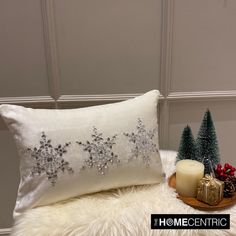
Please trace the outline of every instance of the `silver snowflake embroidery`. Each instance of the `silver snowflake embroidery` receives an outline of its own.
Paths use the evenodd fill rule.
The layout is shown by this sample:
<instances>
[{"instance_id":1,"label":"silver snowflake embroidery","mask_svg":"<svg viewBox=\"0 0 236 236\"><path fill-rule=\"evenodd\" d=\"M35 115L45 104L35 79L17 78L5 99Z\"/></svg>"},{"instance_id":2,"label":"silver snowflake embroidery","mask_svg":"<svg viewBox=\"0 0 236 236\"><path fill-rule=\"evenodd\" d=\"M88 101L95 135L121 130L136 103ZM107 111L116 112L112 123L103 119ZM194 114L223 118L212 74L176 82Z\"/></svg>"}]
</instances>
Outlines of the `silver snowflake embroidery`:
<instances>
[{"instance_id":1,"label":"silver snowflake embroidery","mask_svg":"<svg viewBox=\"0 0 236 236\"><path fill-rule=\"evenodd\" d=\"M51 183L54 186L58 177L58 173L61 172L67 171L69 173L73 173L73 169L70 167L68 162L64 160L63 156L67 151L68 146L72 143L68 142L63 145L60 144L55 147L52 146L51 141L51 140L47 138L44 132L42 132L40 141L38 142L40 143L39 147L34 147L33 149L29 148L27 149L30 153L32 158L34 158L35 162L35 166L32 168L31 173L32 176L36 175L40 175L44 173L47 175L48 179Z\"/></svg>"},{"instance_id":2,"label":"silver snowflake embroidery","mask_svg":"<svg viewBox=\"0 0 236 236\"><path fill-rule=\"evenodd\" d=\"M147 131L141 119L139 117L138 122L138 123L136 127L137 131L136 133L132 132L133 133L124 133L125 136L129 138L129 142L132 143L133 147L131 150L131 155L129 159L129 161L131 161L138 158L142 158L144 163L148 168L150 164L150 157L152 153L158 153L158 149L156 144L154 140L152 139L154 138L156 133L157 133L157 129L156 128L152 130Z\"/></svg>"},{"instance_id":3,"label":"silver snowflake embroidery","mask_svg":"<svg viewBox=\"0 0 236 236\"><path fill-rule=\"evenodd\" d=\"M115 164L117 164L121 161L118 159L118 155L115 154L112 149L113 147L116 143L115 142L117 135L115 135L111 137L103 138L103 134L102 133L98 133L97 128L93 127L92 141L88 141L85 143L80 142L82 141L76 142L79 146L83 146L83 150L88 153L88 158L84 160L84 164L82 167L83 170L87 168L96 168L99 174L104 175L108 170L109 166Z\"/></svg>"}]
</instances>

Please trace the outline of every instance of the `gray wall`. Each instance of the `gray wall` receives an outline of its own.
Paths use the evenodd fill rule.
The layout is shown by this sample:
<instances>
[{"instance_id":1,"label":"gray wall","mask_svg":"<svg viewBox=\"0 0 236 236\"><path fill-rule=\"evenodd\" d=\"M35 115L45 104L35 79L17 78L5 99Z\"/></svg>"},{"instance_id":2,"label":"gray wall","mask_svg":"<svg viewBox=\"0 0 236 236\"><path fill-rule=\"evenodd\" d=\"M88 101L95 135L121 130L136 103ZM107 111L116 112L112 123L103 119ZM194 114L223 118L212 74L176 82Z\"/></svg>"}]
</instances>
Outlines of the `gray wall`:
<instances>
[{"instance_id":1,"label":"gray wall","mask_svg":"<svg viewBox=\"0 0 236 236\"><path fill-rule=\"evenodd\" d=\"M221 156L224 162L229 161L236 165L236 161L233 150L235 145L234 136L236 132L236 32L235 24L236 20L236 0L122 0L118 1L112 0L56 0L0 0L0 7L0 103L9 103L25 105L32 107L55 108L68 108L99 104L127 99L152 89L160 89L162 96L159 109L160 117L160 140L161 148L177 150L182 129L187 124L191 125L196 135L203 115L207 108L211 109L214 119L220 145ZM18 160L16 150L12 139L1 119L0 124L1 165L0 170L0 234L4 235L9 232L12 222L11 216L14 205L18 183Z\"/></svg>"}]
</instances>

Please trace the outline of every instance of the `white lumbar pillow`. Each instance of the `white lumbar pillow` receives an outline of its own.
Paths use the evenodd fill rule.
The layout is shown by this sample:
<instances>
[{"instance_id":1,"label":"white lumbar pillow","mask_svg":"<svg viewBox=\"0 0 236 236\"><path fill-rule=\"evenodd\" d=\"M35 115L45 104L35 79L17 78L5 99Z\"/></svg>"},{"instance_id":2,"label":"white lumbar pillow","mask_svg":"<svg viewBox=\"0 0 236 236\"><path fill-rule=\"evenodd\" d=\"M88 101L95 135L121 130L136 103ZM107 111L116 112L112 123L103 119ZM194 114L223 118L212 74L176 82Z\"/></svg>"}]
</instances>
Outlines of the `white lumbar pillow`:
<instances>
[{"instance_id":1,"label":"white lumbar pillow","mask_svg":"<svg viewBox=\"0 0 236 236\"><path fill-rule=\"evenodd\" d=\"M28 209L57 202L68 198L109 189L133 185L159 183L164 175L159 153L158 134L157 107L159 95L159 91L153 90L141 96L122 102L85 108L63 110L43 109L35 109L14 105L0 105L0 112L12 133L16 142L20 158L20 175L21 179L14 214L16 216Z\"/></svg>"}]
</instances>

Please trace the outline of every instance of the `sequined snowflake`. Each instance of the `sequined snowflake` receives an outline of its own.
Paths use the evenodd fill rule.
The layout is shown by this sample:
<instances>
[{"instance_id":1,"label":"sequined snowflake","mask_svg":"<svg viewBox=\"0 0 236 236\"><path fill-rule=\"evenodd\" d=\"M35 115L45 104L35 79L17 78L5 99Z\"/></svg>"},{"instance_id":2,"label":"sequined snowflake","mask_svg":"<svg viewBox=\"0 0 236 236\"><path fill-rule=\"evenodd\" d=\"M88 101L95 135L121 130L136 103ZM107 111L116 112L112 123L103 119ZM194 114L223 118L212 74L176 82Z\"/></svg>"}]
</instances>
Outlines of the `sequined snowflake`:
<instances>
[{"instance_id":1,"label":"sequined snowflake","mask_svg":"<svg viewBox=\"0 0 236 236\"><path fill-rule=\"evenodd\" d=\"M84 164L82 167L83 170L87 168L96 168L99 174L103 175L107 172L110 165L117 164L120 162L117 155L112 151L113 147L116 143L115 142L117 135L115 135L111 137L103 138L103 134L98 132L97 128L93 127L93 132L91 136L92 137L92 141L87 141L85 144L80 141L75 142L79 145L83 147L83 151L87 152L88 154L88 158L84 160Z\"/></svg>"},{"instance_id":2,"label":"sequined snowflake","mask_svg":"<svg viewBox=\"0 0 236 236\"><path fill-rule=\"evenodd\" d=\"M68 173L73 173L73 169L69 166L69 162L65 161L63 157L67 151L67 149L71 143L70 142L66 143L63 145L60 144L55 147L52 146L51 140L47 138L44 132L42 132L40 141L39 142L39 147L30 148L26 149L30 152L32 158L35 160L35 164L31 170L31 176L40 175L44 173L47 175L48 179L51 183L54 186L58 177L59 172L63 172L63 174L66 170Z\"/></svg>"},{"instance_id":3,"label":"sequined snowflake","mask_svg":"<svg viewBox=\"0 0 236 236\"><path fill-rule=\"evenodd\" d=\"M136 127L136 132L128 133L124 133L125 136L129 138L129 142L132 144L131 155L129 159L129 161L131 161L138 158L142 158L144 163L148 168L150 164L150 156L154 153L158 153L158 149L156 144L154 140L153 140L157 132L157 129L155 129L147 131L145 126L141 119L139 117L138 122L138 123Z\"/></svg>"}]
</instances>

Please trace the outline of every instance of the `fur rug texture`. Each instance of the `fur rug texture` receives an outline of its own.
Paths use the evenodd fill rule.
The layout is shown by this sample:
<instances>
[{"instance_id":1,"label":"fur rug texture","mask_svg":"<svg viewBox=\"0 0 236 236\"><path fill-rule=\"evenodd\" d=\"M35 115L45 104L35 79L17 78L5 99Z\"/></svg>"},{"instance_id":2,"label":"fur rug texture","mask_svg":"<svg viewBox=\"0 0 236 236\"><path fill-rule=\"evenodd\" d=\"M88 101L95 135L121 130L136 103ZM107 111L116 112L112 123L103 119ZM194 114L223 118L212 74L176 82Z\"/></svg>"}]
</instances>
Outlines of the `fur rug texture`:
<instances>
[{"instance_id":1,"label":"fur rug texture","mask_svg":"<svg viewBox=\"0 0 236 236\"><path fill-rule=\"evenodd\" d=\"M192 236L196 235L201 236L205 235L210 236L215 236L236 235L236 205L232 207L219 211L213 212L205 212L197 210L185 204L176 198L176 194L174 190L168 187L167 181L158 185L154 185L133 187L128 187L81 197L72 199L52 205L37 208L29 210L16 220L12 232L11 236L161 236ZM185 213L189 214L204 213L226 213L230 214L231 220L231 230L150 230L150 217L151 213L162 214L167 213ZM164 169L167 177L174 172L174 168L176 152L170 151L160 151Z\"/></svg>"}]
</instances>

